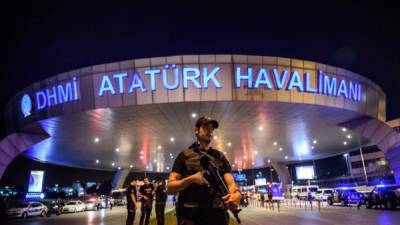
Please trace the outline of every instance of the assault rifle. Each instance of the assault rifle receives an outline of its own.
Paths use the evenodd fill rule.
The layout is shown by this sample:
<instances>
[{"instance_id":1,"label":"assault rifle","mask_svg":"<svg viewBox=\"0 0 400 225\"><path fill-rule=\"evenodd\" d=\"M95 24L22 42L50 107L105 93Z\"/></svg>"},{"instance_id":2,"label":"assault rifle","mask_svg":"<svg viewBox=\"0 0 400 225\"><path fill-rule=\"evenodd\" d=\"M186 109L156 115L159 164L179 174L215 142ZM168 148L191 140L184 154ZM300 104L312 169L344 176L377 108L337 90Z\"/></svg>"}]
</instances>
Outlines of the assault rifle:
<instances>
[{"instance_id":1,"label":"assault rifle","mask_svg":"<svg viewBox=\"0 0 400 225\"><path fill-rule=\"evenodd\" d=\"M210 157L207 153L203 153L199 151L200 153L200 161L202 166L205 170L205 174L204 175L208 182L209 181L211 187L217 194L220 198L227 195L229 193L228 189L220 175L219 175L217 167L214 163L211 156ZM233 209L235 210L230 210L235 218L240 225L241 221L238 214L242 210L240 209ZM224 205L227 209L227 207L224 202ZM221 201L223 202L222 198Z\"/></svg>"}]
</instances>

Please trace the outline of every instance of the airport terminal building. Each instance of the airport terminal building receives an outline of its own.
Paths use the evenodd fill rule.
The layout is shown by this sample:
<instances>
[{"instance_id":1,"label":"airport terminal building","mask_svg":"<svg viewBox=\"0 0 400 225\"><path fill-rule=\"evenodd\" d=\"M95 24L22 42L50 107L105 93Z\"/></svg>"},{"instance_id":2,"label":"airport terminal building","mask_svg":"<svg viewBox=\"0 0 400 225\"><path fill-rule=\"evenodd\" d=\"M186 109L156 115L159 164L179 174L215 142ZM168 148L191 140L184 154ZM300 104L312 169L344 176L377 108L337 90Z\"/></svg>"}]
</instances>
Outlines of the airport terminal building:
<instances>
[{"instance_id":1,"label":"airport terminal building","mask_svg":"<svg viewBox=\"0 0 400 225\"><path fill-rule=\"evenodd\" d=\"M35 83L16 94L9 102L6 108L7 137L0 141L0 175L19 153L33 159L58 165L105 170L117 170L113 186L120 187L130 171L169 172L173 162L178 153L194 141L194 124L199 116L207 115L219 121L220 126L215 132L213 146L225 153L233 168L240 169L263 167L269 164L273 166L283 183L289 183L292 179L285 165L306 160L320 159L374 145L381 149L393 172L397 183L400 183L400 135L386 123L386 96L380 87L365 77L344 69L306 60L266 56L238 55L184 55L130 60L91 66L66 72Z\"/></svg>"}]
</instances>

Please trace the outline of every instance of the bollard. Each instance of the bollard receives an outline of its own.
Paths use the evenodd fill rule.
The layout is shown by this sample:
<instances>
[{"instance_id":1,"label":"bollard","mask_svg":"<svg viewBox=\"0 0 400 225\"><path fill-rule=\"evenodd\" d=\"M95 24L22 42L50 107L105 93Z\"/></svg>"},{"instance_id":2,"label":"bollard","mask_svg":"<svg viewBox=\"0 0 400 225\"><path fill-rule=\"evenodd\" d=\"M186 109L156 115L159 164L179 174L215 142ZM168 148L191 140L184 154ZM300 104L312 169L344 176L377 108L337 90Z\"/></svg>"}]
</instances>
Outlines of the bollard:
<instances>
[{"instance_id":1,"label":"bollard","mask_svg":"<svg viewBox=\"0 0 400 225\"><path fill-rule=\"evenodd\" d=\"M321 204L320 200L318 200L317 204L318 208L319 213L320 212Z\"/></svg>"},{"instance_id":2,"label":"bollard","mask_svg":"<svg viewBox=\"0 0 400 225\"><path fill-rule=\"evenodd\" d=\"M278 199L277 206L278 212L280 212L280 201Z\"/></svg>"}]
</instances>

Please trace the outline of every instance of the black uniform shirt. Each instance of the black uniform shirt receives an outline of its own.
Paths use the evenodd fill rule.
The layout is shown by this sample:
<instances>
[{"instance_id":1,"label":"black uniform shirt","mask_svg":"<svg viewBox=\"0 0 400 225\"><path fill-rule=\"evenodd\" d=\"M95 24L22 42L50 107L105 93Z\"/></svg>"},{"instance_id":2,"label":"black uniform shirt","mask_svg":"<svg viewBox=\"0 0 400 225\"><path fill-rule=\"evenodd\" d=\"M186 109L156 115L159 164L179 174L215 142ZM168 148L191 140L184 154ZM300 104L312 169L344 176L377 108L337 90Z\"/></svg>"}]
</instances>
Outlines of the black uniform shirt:
<instances>
[{"instance_id":1,"label":"black uniform shirt","mask_svg":"<svg viewBox=\"0 0 400 225\"><path fill-rule=\"evenodd\" d=\"M156 204L160 205L165 204L166 204L167 195L166 192L165 185L163 184L161 185L159 185L156 189L155 194L156 192Z\"/></svg>"},{"instance_id":2,"label":"black uniform shirt","mask_svg":"<svg viewBox=\"0 0 400 225\"><path fill-rule=\"evenodd\" d=\"M154 187L152 183L150 183L146 185L142 185L139 190L139 192L142 194L140 195L146 196L148 201L152 201L153 199L153 195Z\"/></svg>"},{"instance_id":3,"label":"black uniform shirt","mask_svg":"<svg viewBox=\"0 0 400 225\"><path fill-rule=\"evenodd\" d=\"M134 196L136 201L137 199L136 187L134 186L128 186L128 188L127 188L125 193L126 195L127 200L127 204L128 208L133 207L134 205L134 203L131 197L132 193Z\"/></svg>"}]
</instances>

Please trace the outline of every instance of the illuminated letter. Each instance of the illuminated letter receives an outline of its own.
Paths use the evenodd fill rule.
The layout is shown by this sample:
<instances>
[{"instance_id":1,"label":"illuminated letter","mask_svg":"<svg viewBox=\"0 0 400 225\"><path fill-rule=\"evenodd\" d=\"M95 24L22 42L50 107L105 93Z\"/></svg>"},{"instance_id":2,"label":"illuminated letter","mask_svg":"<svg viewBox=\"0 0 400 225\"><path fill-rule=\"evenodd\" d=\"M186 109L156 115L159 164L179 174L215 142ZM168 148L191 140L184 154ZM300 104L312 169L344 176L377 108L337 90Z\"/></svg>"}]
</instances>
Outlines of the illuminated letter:
<instances>
[{"instance_id":1,"label":"illuminated letter","mask_svg":"<svg viewBox=\"0 0 400 225\"><path fill-rule=\"evenodd\" d=\"M215 77L216 73L220 70L220 67L215 67L208 75L208 72L207 67L204 67L203 70L203 86L204 88L208 88L208 84L209 80L213 80L212 81L217 89L222 87L218 80Z\"/></svg>"},{"instance_id":2,"label":"illuminated letter","mask_svg":"<svg viewBox=\"0 0 400 225\"><path fill-rule=\"evenodd\" d=\"M65 84L65 91L63 85L57 85L58 94L59 102L60 104L64 102L67 102L73 100L72 97L72 90L71 83L69 82Z\"/></svg>"},{"instance_id":3,"label":"illuminated letter","mask_svg":"<svg viewBox=\"0 0 400 225\"><path fill-rule=\"evenodd\" d=\"M272 85L269 79L267 71L263 68L261 68L259 72L255 83L254 88L259 88L260 83L261 84L265 84L266 85L268 89L272 89Z\"/></svg>"},{"instance_id":4,"label":"illuminated letter","mask_svg":"<svg viewBox=\"0 0 400 225\"><path fill-rule=\"evenodd\" d=\"M200 89L201 87L197 79L199 79L200 73L199 69L195 68L183 68L183 82L184 88L188 88L188 80L191 80L195 87ZM194 75L190 76L189 77L189 73L194 73Z\"/></svg>"},{"instance_id":5,"label":"illuminated letter","mask_svg":"<svg viewBox=\"0 0 400 225\"><path fill-rule=\"evenodd\" d=\"M146 92L147 90L141 78L139 73L136 70L133 74L131 88L130 86L129 93L132 93L135 88L140 88L142 92Z\"/></svg>"},{"instance_id":6,"label":"illuminated letter","mask_svg":"<svg viewBox=\"0 0 400 225\"><path fill-rule=\"evenodd\" d=\"M36 92L36 102L37 110L40 110L45 108L47 104L46 97L46 95L44 91L40 91Z\"/></svg>"},{"instance_id":7,"label":"illuminated letter","mask_svg":"<svg viewBox=\"0 0 400 225\"><path fill-rule=\"evenodd\" d=\"M246 75L242 75L240 71L241 69L242 68L238 67L236 69L236 87L239 88L240 88L241 84L240 80L245 79L243 80L247 79L248 83L248 88L252 88L252 68L249 67L247 70L248 70L248 74Z\"/></svg>"},{"instance_id":8,"label":"illuminated letter","mask_svg":"<svg viewBox=\"0 0 400 225\"><path fill-rule=\"evenodd\" d=\"M355 83L354 85L353 82L349 82L349 98L355 101L358 101L358 84Z\"/></svg>"},{"instance_id":9,"label":"illuminated letter","mask_svg":"<svg viewBox=\"0 0 400 225\"><path fill-rule=\"evenodd\" d=\"M307 72L305 73L305 77L304 77L306 85L304 86L306 87L305 90L306 92L315 93L318 91L315 88L311 87L310 88L311 76L310 78L311 74Z\"/></svg>"},{"instance_id":10,"label":"illuminated letter","mask_svg":"<svg viewBox=\"0 0 400 225\"><path fill-rule=\"evenodd\" d=\"M120 94L124 93L124 83L123 78L127 77L128 76L127 73L120 73L122 74L117 74L113 75L113 78L118 79L119 88L119 92Z\"/></svg>"},{"instance_id":11,"label":"illuminated letter","mask_svg":"<svg viewBox=\"0 0 400 225\"><path fill-rule=\"evenodd\" d=\"M163 69L162 73L163 75L163 84L166 89L171 90L177 89L179 85L179 70L174 63L172 66L174 69L174 83L171 85L168 84L168 71L167 69ZM165 65L165 68L168 68L168 65Z\"/></svg>"},{"instance_id":12,"label":"illuminated letter","mask_svg":"<svg viewBox=\"0 0 400 225\"><path fill-rule=\"evenodd\" d=\"M55 100L54 101L54 105L58 104L56 92L56 88L54 85L52 88L52 94L50 93L50 89L46 89L47 98L48 102L48 106L49 106L53 105L51 103L51 99Z\"/></svg>"},{"instance_id":13,"label":"illuminated letter","mask_svg":"<svg viewBox=\"0 0 400 225\"><path fill-rule=\"evenodd\" d=\"M74 96L74 100L77 100L79 98L77 90L77 83L76 79L77 81L76 77L73 77L73 82Z\"/></svg>"},{"instance_id":14,"label":"illuminated letter","mask_svg":"<svg viewBox=\"0 0 400 225\"><path fill-rule=\"evenodd\" d=\"M273 71L274 79L275 84L278 91L279 90L283 88L283 87L288 74L288 71L287 70L283 70L281 75L279 75L278 71L275 67L272 71Z\"/></svg>"},{"instance_id":15,"label":"illuminated letter","mask_svg":"<svg viewBox=\"0 0 400 225\"><path fill-rule=\"evenodd\" d=\"M110 94L115 94L115 91L110 80L107 75L104 75L100 86L99 94L97 95L102 96L103 96L104 92L109 91L112 93Z\"/></svg>"},{"instance_id":16,"label":"illuminated letter","mask_svg":"<svg viewBox=\"0 0 400 225\"><path fill-rule=\"evenodd\" d=\"M155 75L159 74L161 71L157 69L153 70L145 70L144 73L145 74L150 76L150 86L152 91L155 91L156 89L155 79Z\"/></svg>"},{"instance_id":17,"label":"illuminated letter","mask_svg":"<svg viewBox=\"0 0 400 225\"><path fill-rule=\"evenodd\" d=\"M323 93L326 94L336 96L336 92L337 80L334 76L331 80L329 76L323 76L324 78L324 82Z\"/></svg>"},{"instance_id":18,"label":"illuminated letter","mask_svg":"<svg viewBox=\"0 0 400 225\"><path fill-rule=\"evenodd\" d=\"M341 96L339 95L344 94L344 97L347 98L348 98L348 94L346 85L346 81L344 79L342 80L341 81L337 92L337 96Z\"/></svg>"},{"instance_id":19,"label":"illuminated letter","mask_svg":"<svg viewBox=\"0 0 400 225\"><path fill-rule=\"evenodd\" d=\"M295 87L297 87L298 91L303 91L304 89L303 90L303 85L301 80L300 75L297 71L293 71L290 78L289 79L289 83L287 89L287 90L291 90Z\"/></svg>"}]
</instances>

